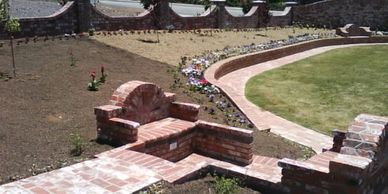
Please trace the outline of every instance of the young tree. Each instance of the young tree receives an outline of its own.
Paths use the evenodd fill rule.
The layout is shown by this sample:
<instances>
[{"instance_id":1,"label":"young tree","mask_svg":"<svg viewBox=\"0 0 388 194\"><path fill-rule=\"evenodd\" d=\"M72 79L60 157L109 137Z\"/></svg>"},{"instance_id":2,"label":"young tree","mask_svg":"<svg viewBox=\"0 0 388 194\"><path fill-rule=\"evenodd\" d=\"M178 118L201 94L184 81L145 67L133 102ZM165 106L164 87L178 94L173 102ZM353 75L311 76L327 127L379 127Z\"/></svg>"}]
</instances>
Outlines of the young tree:
<instances>
[{"instance_id":1,"label":"young tree","mask_svg":"<svg viewBox=\"0 0 388 194\"><path fill-rule=\"evenodd\" d=\"M9 33L10 37L11 48L12 60L13 72L13 76L16 77L16 70L15 59L14 52L13 41L14 37L13 36L15 32L19 32L20 30L20 24L18 20L19 19L11 18L10 18L6 21L5 26L5 31Z\"/></svg>"},{"instance_id":2,"label":"young tree","mask_svg":"<svg viewBox=\"0 0 388 194\"><path fill-rule=\"evenodd\" d=\"M0 0L0 22L3 23L5 22L4 29L4 31L8 33L10 37L11 49L12 58L13 74L15 78L16 76L16 69L14 52L13 41L13 36L15 32L19 32L20 30L20 24L18 20L14 18L11 18L9 12L9 0Z\"/></svg>"}]
</instances>

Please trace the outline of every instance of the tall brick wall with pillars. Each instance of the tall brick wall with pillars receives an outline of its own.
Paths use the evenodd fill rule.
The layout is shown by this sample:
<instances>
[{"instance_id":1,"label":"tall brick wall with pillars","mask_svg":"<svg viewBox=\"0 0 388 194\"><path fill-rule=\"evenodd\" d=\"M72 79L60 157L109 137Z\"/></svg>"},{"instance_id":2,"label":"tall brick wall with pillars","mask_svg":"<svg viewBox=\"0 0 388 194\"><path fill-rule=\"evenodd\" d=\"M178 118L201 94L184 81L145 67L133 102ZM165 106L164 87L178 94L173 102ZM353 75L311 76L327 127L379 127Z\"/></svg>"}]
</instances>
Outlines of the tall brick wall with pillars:
<instances>
[{"instance_id":1,"label":"tall brick wall with pillars","mask_svg":"<svg viewBox=\"0 0 388 194\"><path fill-rule=\"evenodd\" d=\"M290 193L307 193L311 194L316 193L326 193L330 194L345 193L353 194L370 193L379 194L388 192L388 117L382 117L363 114L355 118L354 122L350 126L346 132L335 131L335 149L317 155L304 162L286 159L280 160L278 165L282 167L282 184L286 186L290 189Z\"/></svg>"},{"instance_id":2,"label":"tall brick wall with pillars","mask_svg":"<svg viewBox=\"0 0 388 194\"><path fill-rule=\"evenodd\" d=\"M193 153L198 153L237 164L242 165L247 165L251 163L253 155L252 150L253 136L251 131L198 120L199 110L200 106L195 104L176 102L175 94L171 93L163 92L161 88L153 84L139 81L131 81L122 85L115 91L111 97L109 105L100 106L95 108L97 124L97 139L116 145L122 145L126 144L127 148L133 150L149 154L172 161L178 161Z\"/></svg>"},{"instance_id":3,"label":"tall brick wall with pillars","mask_svg":"<svg viewBox=\"0 0 388 194\"><path fill-rule=\"evenodd\" d=\"M225 4L221 4L217 7L221 8L221 5L222 5L223 10L222 15L220 15L219 27L222 28L250 28L265 27L268 22L270 17L269 14L269 7L268 7L266 2L264 1L253 1L251 10L246 14L242 16L233 16L224 8Z\"/></svg>"},{"instance_id":4,"label":"tall brick wall with pillars","mask_svg":"<svg viewBox=\"0 0 388 194\"><path fill-rule=\"evenodd\" d=\"M121 29L128 30L161 29L165 29L171 27L182 30L187 29L212 28L256 28L268 26L284 26L296 23L313 24L317 26L324 26L335 28L351 23L363 26L369 26L373 29L388 29L388 0L376 0L372 1L364 0L328 0L311 4L297 6L293 5L288 5L283 15L269 16L268 7L267 3L262 1L254 1L252 8L247 15L235 17L229 14L225 8L225 0L215 0L211 2L217 6L213 6L210 10L197 17L182 17L175 13L168 5L167 1L163 0L150 12L145 12L135 17L113 17L105 15L93 7L88 0L75 0L75 2L71 1L53 15L45 17L29 18L20 18L21 32L15 36L31 36L60 35L65 33L80 32L85 32L92 27L98 30L117 30ZM2 29L0 35L0 39L7 36ZM0 24L0 30L2 28L2 24Z\"/></svg>"},{"instance_id":5,"label":"tall brick wall with pillars","mask_svg":"<svg viewBox=\"0 0 388 194\"><path fill-rule=\"evenodd\" d=\"M312 24L320 26L324 25L328 27L334 28L341 27L347 24L356 24L362 26L369 26L373 29L388 29L388 0L326 0L320 2L304 5L294 7L294 23L296 22L306 24Z\"/></svg>"},{"instance_id":6,"label":"tall brick wall with pillars","mask_svg":"<svg viewBox=\"0 0 388 194\"><path fill-rule=\"evenodd\" d=\"M169 6L167 0L163 0L151 11L146 11L137 16L132 17L108 16L104 14L91 5L88 0L77 0L75 1L70 1L62 8L52 15L46 17L20 18L21 32L15 35L20 37L31 36L60 35L67 33L80 32L86 32L91 28L98 30L117 30L121 29L126 30L164 29L172 27L179 30L209 28L253 28L264 27L269 19L267 3L260 1L254 1L253 6L249 13L243 16L237 17L230 15L225 8L225 0L216 0L212 3L217 6L214 6L210 9L199 16L183 17L175 13ZM0 38L4 38L7 36L2 29L0 34ZM3 24L0 24L0 29L2 28Z\"/></svg>"},{"instance_id":7,"label":"tall brick wall with pillars","mask_svg":"<svg viewBox=\"0 0 388 194\"><path fill-rule=\"evenodd\" d=\"M55 35L75 32L79 31L78 27L78 23L79 19L77 13L77 4L71 1L66 4L59 10L53 14L49 16L45 17L33 18L20 18L19 20L21 31L15 34L16 37L36 36ZM2 24L0 24L0 37L7 37L2 27L1 28Z\"/></svg>"}]
</instances>

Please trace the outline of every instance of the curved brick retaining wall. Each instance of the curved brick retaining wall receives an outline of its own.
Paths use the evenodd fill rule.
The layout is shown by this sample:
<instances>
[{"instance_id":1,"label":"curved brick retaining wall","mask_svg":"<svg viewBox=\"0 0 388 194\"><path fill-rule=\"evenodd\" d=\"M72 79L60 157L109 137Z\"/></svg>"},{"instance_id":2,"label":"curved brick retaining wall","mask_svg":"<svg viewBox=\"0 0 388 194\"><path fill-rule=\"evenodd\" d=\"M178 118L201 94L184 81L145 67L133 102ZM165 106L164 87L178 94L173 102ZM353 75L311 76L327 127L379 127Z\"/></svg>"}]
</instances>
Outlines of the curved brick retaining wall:
<instances>
[{"instance_id":1,"label":"curved brick retaining wall","mask_svg":"<svg viewBox=\"0 0 388 194\"><path fill-rule=\"evenodd\" d=\"M312 41L283 47L259 52L230 58L225 61L221 61L214 74L214 78L217 79L227 74L236 70L254 65L283 57L301 52L320 47L337 45L348 44L373 43L388 43L388 35L383 37L374 37L342 38L328 39L316 40Z\"/></svg>"}]
</instances>

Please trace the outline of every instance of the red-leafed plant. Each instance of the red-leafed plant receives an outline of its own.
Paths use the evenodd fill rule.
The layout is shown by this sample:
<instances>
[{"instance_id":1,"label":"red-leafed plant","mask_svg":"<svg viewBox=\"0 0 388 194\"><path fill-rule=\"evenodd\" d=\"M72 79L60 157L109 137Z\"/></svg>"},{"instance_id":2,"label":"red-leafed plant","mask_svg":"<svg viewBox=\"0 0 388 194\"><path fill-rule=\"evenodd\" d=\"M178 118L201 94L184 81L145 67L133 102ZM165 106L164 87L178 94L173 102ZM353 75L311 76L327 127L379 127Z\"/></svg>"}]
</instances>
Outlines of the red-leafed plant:
<instances>
[{"instance_id":1,"label":"red-leafed plant","mask_svg":"<svg viewBox=\"0 0 388 194\"><path fill-rule=\"evenodd\" d=\"M105 83L107 75L105 72L105 67L103 64L101 67L101 76L99 80L100 83Z\"/></svg>"}]
</instances>

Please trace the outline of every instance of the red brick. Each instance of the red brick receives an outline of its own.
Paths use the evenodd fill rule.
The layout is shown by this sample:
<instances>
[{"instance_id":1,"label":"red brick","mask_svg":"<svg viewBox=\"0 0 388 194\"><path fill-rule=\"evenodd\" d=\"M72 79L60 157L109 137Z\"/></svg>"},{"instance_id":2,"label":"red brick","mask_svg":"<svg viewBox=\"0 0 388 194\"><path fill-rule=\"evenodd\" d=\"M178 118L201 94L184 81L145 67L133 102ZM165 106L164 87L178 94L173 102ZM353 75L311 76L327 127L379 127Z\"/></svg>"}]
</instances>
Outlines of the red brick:
<instances>
[{"instance_id":1,"label":"red brick","mask_svg":"<svg viewBox=\"0 0 388 194\"><path fill-rule=\"evenodd\" d=\"M97 186L105 188L106 187L110 186L111 185L107 182L99 178L97 178L92 180L91 179L91 183L96 184Z\"/></svg>"},{"instance_id":2,"label":"red brick","mask_svg":"<svg viewBox=\"0 0 388 194\"><path fill-rule=\"evenodd\" d=\"M32 192L36 194L51 194L49 192L44 189L40 187L35 187L31 189Z\"/></svg>"}]
</instances>

